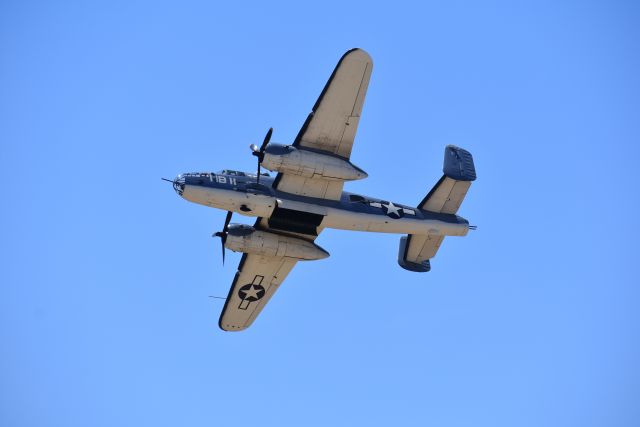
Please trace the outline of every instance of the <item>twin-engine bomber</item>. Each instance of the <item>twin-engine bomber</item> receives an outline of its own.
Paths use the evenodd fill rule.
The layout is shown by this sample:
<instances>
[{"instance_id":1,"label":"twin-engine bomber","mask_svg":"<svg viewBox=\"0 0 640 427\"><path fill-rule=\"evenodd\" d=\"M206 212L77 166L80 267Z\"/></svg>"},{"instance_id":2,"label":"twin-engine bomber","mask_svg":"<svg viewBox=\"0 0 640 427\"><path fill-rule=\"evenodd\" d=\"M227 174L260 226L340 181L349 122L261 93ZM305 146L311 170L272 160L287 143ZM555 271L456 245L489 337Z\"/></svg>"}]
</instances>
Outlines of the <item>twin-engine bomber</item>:
<instances>
[{"instance_id":1,"label":"twin-engine bomber","mask_svg":"<svg viewBox=\"0 0 640 427\"><path fill-rule=\"evenodd\" d=\"M450 145L445 148L443 175L418 206L412 207L386 200L343 192L343 182L367 178L367 173L350 162L350 156L373 66L371 57L362 49L352 49L342 56L294 141L291 145L270 144L273 129L268 131L260 147L251 144L252 154L258 158L257 173L233 171L184 173L171 180L174 190L185 200L228 211L223 229L213 235L221 238L223 263L226 248L243 254L219 320L220 328L227 331L240 331L250 326L297 262L327 258L330 254L314 242L323 228L403 234L399 243L398 262L402 268L416 272L427 272L431 269L430 261L436 254L445 236L465 236L472 227L466 219L456 214L476 174L472 155L464 149ZM233 212L257 218L254 225L230 224ZM262 167L278 173L275 178L261 171Z\"/></svg>"}]
</instances>

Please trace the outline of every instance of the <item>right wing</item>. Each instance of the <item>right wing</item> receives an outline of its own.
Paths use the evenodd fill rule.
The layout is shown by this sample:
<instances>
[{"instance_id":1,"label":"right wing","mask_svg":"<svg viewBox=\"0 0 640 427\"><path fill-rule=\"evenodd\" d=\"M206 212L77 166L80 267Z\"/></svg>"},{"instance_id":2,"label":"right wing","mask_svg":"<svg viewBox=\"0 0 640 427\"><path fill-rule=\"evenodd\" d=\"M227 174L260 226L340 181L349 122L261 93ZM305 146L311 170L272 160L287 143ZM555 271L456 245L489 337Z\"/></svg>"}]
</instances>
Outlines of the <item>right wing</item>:
<instances>
[{"instance_id":1,"label":"right wing","mask_svg":"<svg viewBox=\"0 0 640 427\"><path fill-rule=\"evenodd\" d=\"M372 59L363 49L352 49L343 55L326 84L292 145L303 149L306 148L342 157L348 160L350 156L361 113L373 66ZM306 178L301 176L279 173L274 183L274 188L284 192L311 197L339 200L342 194L343 182Z\"/></svg>"},{"instance_id":2,"label":"right wing","mask_svg":"<svg viewBox=\"0 0 640 427\"><path fill-rule=\"evenodd\" d=\"M219 320L219 327L226 331L238 331L248 328L253 322L297 262L295 259L280 257L269 257L250 254L243 254L242 258L232 284Z\"/></svg>"}]
</instances>

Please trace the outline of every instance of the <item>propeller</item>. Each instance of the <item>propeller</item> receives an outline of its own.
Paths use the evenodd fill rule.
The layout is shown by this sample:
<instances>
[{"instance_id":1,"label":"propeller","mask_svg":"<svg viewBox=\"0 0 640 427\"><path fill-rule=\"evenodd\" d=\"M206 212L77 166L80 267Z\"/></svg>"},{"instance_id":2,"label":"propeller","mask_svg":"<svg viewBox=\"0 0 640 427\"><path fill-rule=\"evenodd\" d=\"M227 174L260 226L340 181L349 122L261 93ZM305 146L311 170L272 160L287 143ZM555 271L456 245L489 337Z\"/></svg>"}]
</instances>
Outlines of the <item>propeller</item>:
<instances>
[{"instance_id":1,"label":"propeller","mask_svg":"<svg viewBox=\"0 0 640 427\"><path fill-rule=\"evenodd\" d=\"M268 131L260 148L255 144L250 144L250 149L252 150L252 154L258 158L258 164L257 183L259 184L260 177L261 171L261 164L264 158L266 148L271 138L273 132L273 128L270 128Z\"/></svg>"},{"instance_id":2,"label":"propeller","mask_svg":"<svg viewBox=\"0 0 640 427\"><path fill-rule=\"evenodd\" d=\"M221 239L222 247L222 258L223 264L224 266L225 256L225 244L227 239L228 233L228 227L232 216L232 212L228 210L225 220L223 230L219 232L216 232L213 236L222 238Z\"/></svg>"}]
</instances>

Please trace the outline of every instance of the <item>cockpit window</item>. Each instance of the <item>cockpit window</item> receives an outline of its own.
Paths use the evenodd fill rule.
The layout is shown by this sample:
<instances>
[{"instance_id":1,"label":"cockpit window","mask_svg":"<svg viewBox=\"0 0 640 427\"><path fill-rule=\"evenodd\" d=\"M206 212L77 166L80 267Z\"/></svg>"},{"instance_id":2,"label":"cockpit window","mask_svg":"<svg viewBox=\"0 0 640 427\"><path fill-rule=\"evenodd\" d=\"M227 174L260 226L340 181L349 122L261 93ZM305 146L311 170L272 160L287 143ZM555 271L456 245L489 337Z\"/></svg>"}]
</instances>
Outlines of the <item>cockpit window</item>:
<instances>
[{"instance_id":1,"label":"cockpit window","mask_svg":"<svg viewBox=\"0 0 640 427\"><path fill-rule=\"evenodd\" d=\"M255 177L258 175L254 173L246 173L243 175L250 177ZM262 173L259 175L269 177L272 176L269 173L265 172L261 172Z\"/></svg>"},{"instance_id":2,"label":"cockpit window","mask_svg":"<svg viewBox=\"0 0 640 427\"><path fill-rule=\"evenodd\" d=\"M209 177L210 173L200 172L189 172L187 173L182 173L181 176L186 177Z\"/></svg>"},{"instance_id":3,"label":"cockpit window","mask_svg":"<svg viewBox=\"0 0 640 427\"><path fill-rule=\"evenodd\" d=\"M365 202L365 198L362 196L353 194L349 196L350 202L357 202L361 203Z\"/></svg>"},{"instance_id":4,"label":"cockpit window","mask_svg":"<svg viewBox=\"0 0 640 427\"><path fill-rule=\"evenodd\" d=\"M220 173L226 175L241 176L245 176L245 173L240 171L230 170L224 170Z\"/></svg>"}]
</instances>

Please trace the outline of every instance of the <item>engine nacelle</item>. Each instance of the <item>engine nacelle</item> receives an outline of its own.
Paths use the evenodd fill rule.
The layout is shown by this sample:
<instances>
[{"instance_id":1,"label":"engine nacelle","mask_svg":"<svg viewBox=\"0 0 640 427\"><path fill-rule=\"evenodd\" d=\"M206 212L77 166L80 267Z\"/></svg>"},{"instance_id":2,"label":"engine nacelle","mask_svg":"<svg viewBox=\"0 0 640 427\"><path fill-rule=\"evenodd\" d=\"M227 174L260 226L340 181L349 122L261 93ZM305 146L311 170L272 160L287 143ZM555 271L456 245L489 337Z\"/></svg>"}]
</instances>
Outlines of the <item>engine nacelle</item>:
<instances>
[{"instance_id":1,"label":"engine nacelle","mask_svg":"<svg viewBox=\"0 0 640 427\"><path fill-rule=\"evenodd\" d=\"M317 245L312 242L299 238L281 235L265 231L257 230L251 226L239 224L233 224L229 227L225 247L233 251L265 256L284 257L302 260L315 260L327 258L329 253Z\"/></svg>"},{"instance_id":2,"label":"engine nacelle","mask_svg":"<svg viewBox=\"0 0 640 427\"><path fill-rule=\"evenodd\" d=\"M367 177L367 173L351 163L347 160L334 156L297 148L289 145L271 144L266 148L262 166L270 170L297 175L310 178L312 177L332 181L346 181L363 179Z\"/></svg>"}]
</instances>

